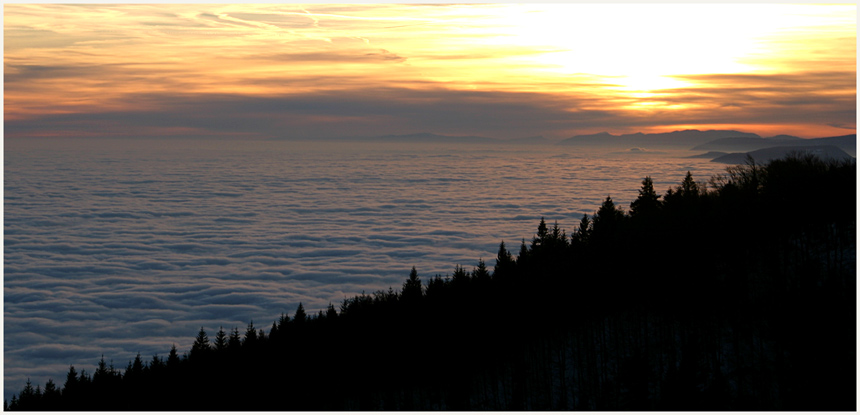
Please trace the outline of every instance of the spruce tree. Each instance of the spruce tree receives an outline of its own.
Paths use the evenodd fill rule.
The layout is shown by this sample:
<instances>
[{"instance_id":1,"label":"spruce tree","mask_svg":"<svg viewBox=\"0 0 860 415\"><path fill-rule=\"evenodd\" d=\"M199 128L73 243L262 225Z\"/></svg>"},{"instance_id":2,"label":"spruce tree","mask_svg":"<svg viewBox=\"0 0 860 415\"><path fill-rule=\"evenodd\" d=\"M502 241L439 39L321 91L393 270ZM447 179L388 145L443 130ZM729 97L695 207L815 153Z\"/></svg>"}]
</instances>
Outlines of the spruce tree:
<instances>
[{"instance_id":1,"label":"spruce tree","mask_svg":"<svg viewBox=\"0 0 860 415\"><path fill-rule=\"evenodd\" d=\"M467 284L470 280L470 275L466 272L464 268L458 264L455 266L455 270L452 276L451 280L453 285L460 285Z\"/></svg>"},{"instance_id":2,"label":"spruce tree","mask_svg":"<svg viewBox=\"0 0 860 415\"><path fill-rule=\"evenodd\" d=\"M278 327L282 334L287 328L287 324L289 323L290 319L288 315L284 313L281 313L281 314L278 321Z\"/></svg>"},{"instance_id":3,"label":"spruce tree","mask_svg":"<svg viewBox=\"0 0 860 415\"><path fill-rule=\"evenodd\" d=\"M165 367L165 363L163 359L158 356L158 354L154 354L148 366L150 373L154 374L158 373Z\"/></svg>"},{"instance_id":4,"label":"spruce tree","mask_svg":"<svg viewBox=\"0 0 860 415\"><path fill-rule=\"evenodd\" d=\"M273 323L269 333L269 339L273 339L274 340L278 339L279 336L278 323L276 319Z\"/></svg>"},{"instance_id":5,"label":"spruce tree","mask_svg":"<svg viewBox=\"0 0 860 415\"><path fill-rule=\"evenodd\" d=\"M338 316L337 312L333 306L331 302L327 309L326 314L326 318L330 321ZM421 288L419 284L419 286L419 291ZM420 280L419 283L420 285Z\"/></svg>"},{"instance_id":6,"label":"spruce tree","mask_svg":"<svg viewBox=\"0 0 860 415\"><path fill-rule=\"evenodd\" d=\"M426 288L426 297L429 299L437 298L442 295L445 290L445 282L439 274L438 274L428 280Z\"/></svg>"},{"instance_id":7,"label":"spruce tree","mask_svg":"<svg viewBox=\"0 0 860 415\"><path fill-rule=\"evenodd\" d=\"M141 357L139 351L133 361L129 361L129 363L123 376L125 378L138 378L143 375L143 371L144 367ZM84 376L84 371L82 370L81 376Z\"/></svg>"},{"instance_id":8,"label":"spruce tree","mask_svg":"<svg viewBox=\"0 0 860 415\"><path fill-rule=\"evenodd\" d=\"M624 217L624 212L618 207L615 204L611 198L611 196L607 196L594 216L593 221L593 227L595 232L599 232L604 229L616 226Z\"/></svg>"},{"instance_id":9,"label":"spruce tree","mask_svg":"<svg viewBox=\"0 0 860 415\"><path fill-rule=\"evenodd\" d=\"M530 255L530 251L526 244L524 238L521 242L521 244L517 259L516 261L517 265L524 265L528 263Z\"/></svg>"},{"instance_id":10,"label":"spruce tree","mask_svg":"<svg viewBox=\"0 0 860 415\"><path fill-rule=\"evenodd\" d=\"M692 175L690 171L688 171L679 189L678 189L682 196L686 198L694 198L699 196L700 192L699 186L693 179Z\"/></svg>"},{"instance_id":11,"label":"spruce tree","mask_svg":"<svg viewBox=\"0 0 860 415\"><path fill-rule=\"evenodd\" d=\"M585 213L580 221L578 229L574 232L571 238L572 244L580 245L580 246L585 244L589 241L593 228L593 224L587 213L586 215Z\"/></svg>"},{"instance_id":12,"label":"spruce tree","mask_svg":"<svg viewBox=\"0 0 860 415\"><path fill-rule=\"evenodd\" d=\"M473 280L477 281L481 283L487 283L490 279L490 275L488 270L486 267L485 262L481 259L479 259L478 266L473 270L472 275Z\"/></svg>"},{"instance_id":13,"label":"spruce tree","mask_svg":"<svg viewBox=\"0 0 860 415\"><path fill-rule=\"evenodd\" d=\"M245 332L243 340L243 346L252 346L256 344L258 339L257 329L254 327L253 320L251 320L248 325Z\"/></svg>"},{"instance_id":14,"label":"spruce tree","mask_svg":"<svg viewBox=\"0 0 860 415\"><path fill-rule=\"evenodd\" d=\"M510 252L506 248L504 241L503 240L500 244L493 272L493 278L504 278L504 274L509 273L514 264L514 260Z\"/></svg>"},{"instance_id":15,"label":"spruce tree","mask_svg":"<svg viewBox=\"0 0 860 415\"><path fill-rule=\"evenodd\" d=\"M108 369L107 364L104 358L104 355L102 354L96 370L94 373L93 378L94 383L101 383L106 381L108 377Z\"/></svg>"},{"instance_id":16,"label":"spruce tree","mask_svg":"<svg viewBox=\"0 0 860 415\"><path fill-rule=\"evenodd\" d=\"M242 343L238 328L234 326L229 338L228 343L228 349L235 351L239 349Z\"/></svg>"},{"instance_id":17,"label":"spruce tree","mask_svg":"<svg viewBox=\"0 0 860 415\"><path fill-rule=\"evenodd\" d=\"M564 231L559 228L558 222L557 219L554 223L552 230L549 235L552 240L555 241L561 241L565 239L567 239L563 237Z\"/></svg>"},{"instance_id":18,"label":"spruce tree","mask_svg":"<svg viewBox=\"0 0 860 415\"><path fill-rule=\"evenodd\" d=\"M226 350L228 346L228 338L226 333L221 325L214 341L214 346L215 350L220 352Z\"/></svg>"},{"instance_id":19,"label":"spruce tree","mask_svg":"<svg viewBox=\"0 0 860 415\"><path fill-rule=\"evenodd\" d=\"M52 379L48 379L43 393L44 407L45 411L53 411L58 410L59 401L61 397L60 393Z\"/></svg>"},{"instance_id":20,"label":"spruce tree","mask_svg":"<svg viewBox=\"0 0 860 415\"><path fill-rule=\"evenodd\" d=\"M630 215L635 218L648 217L652 216L659 210L660 206L659 195L654 191L653 182L650 176L646 176L642 182L642 186L639 191L639 196L630 204Z\"/></svg>"},{"instance_id":21,"label":"spruce tree","mask_svg":"<svg viewBox=\"0 0 860 415\"><path fill-rule=\"evenodd\" d=\"M410 272L409 277L404 283L401 294L403 299L408 302L413 302L421 298L422 294L422 286L421 281L418 275L416 268L413 266Z\"/></svg>"},{"instance_id":22,"label":"spruce tree","mask_svg":"<svg viewBox=\"0 0 860 415\"><path fill-rule=\"evenodd\" d=\"M64 393L68 392L72 392L76 391L78 384L78 374L73 365L70 366L63 389Z\"/></svg>"},{"instance_id":23,"label":"spruce tree","mask_svg":"<svg viewBox=\"0 0 860 415\"><path fill-rule=\"evenodd\" d=\"M541 242L545 240L547 237L548 233L548 229L543 216L541 218L536 236L536 240Z\"/></svg>"},{"instance_id":24,"label":"spruce tree","mask_svg":"<svg viewBox=\"0 0 860 415\"><path fill-rule=\"evenodd\" d=\"M23 408L30 410L34 409L37 404L36 401L35 391L29 378L28 378L25 384L24 388L20 393L18 400L19 405Z\"/></svg>"},{"instance_id":25,"label":"spruce tree","mask_svg":"<svg viewBox=\"0 0 860 415\"><path fill-rule=\"evenodd\" d=\"M180 364L180 360L177 349L175 344L173 344L167 358L167 367L174 370L178 368Z\"/></svg>"},{"instance_id":26,"label":"spruce tree","mask_svg":"<svg viewBox=\"0 0 860 415\"><path fill-rule=\"evenodd\" d=\"M540 250L540 246L546 245L549 239L549 233L548 228L543 217L542 216L538 227L537 232L533 238L530 247L532 251Z\"/></svg>"},{"instance_id":27,"label":"spruce tree","mask_svg":"<svg viewBox=\"0 0 860 415\"><path fill-rule=\"evenodd\" d=\"M302 325L306 322L307 318L307 316L304 308L302 303L300 302L298 306L295 314L293 318L293 322L297 325Z\"/></svg>"},{"instance_id":28,"label":"spruce tree","mask_svg":"<svg viewBox=\"0 0 860 415\"><path fill-rule=\"evenodd\" d=\"M201 358L203 357L211 350L207 334L202 326L199 331L191 348L190 355L190 359Z\"/></svg>"}]
</instances>

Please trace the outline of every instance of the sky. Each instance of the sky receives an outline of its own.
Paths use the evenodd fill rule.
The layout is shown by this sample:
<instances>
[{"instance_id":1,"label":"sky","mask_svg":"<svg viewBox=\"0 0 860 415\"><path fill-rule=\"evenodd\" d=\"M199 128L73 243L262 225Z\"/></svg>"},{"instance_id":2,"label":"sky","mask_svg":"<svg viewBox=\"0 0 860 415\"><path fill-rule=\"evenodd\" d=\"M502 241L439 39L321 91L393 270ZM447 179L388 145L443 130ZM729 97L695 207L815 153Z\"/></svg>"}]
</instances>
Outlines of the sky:
<instances>
[{"instance_id":1,"label":"sky","mask_svg":"<svg viewBox=\"0 0 860 415\"><path fill-rule=\"evenodd\" d=\"M614 134L700 129L730 129L766 135L789 134L808 138L852 134L856 128L856 5L786 4L579 4L189 4L4 4L4 131L6 139L51 137L216 137L236 139L315 138L418 133L518 138L539 135L555 139L607 131Z\"/></svg>"}]
</instances>

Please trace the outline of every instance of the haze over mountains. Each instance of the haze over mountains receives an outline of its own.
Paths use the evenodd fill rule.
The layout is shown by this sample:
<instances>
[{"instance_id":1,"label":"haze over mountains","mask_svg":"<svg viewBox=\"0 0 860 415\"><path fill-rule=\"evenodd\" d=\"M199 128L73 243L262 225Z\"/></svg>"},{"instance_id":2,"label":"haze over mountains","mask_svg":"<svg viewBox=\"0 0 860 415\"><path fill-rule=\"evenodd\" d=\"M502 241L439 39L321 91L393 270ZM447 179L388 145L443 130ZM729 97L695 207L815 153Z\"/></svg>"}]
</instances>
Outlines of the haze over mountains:
<instances>
[{"instance_id":1,"label":"haze over mountains","mask_svg":"<svg viewBox=\"0 0 860 415\"><path fill-rule=\"evenodd\" d=\"M773 160L782 158L791 153L803 152L812 154L824 160L831 159L849 159L853 157L849 154L838 147L831 145L802 145L800 146L782 146L770 147L748 152L738 152L725 154L714 157L711 161L720 163L731 164L745 164L748 157L752 157L756 162L763 163Z\"/></svg>"},{"instance_id":2,"label":"haze over mountains","mask_svg":"<svg viewBox=\"0 0 860 415\"><path fill-rule=\"evenodd\" d=\"M566 145L593 146L630 146L650 148L688 148L721 138L734 137L761 138L757 134L728 130L710 130L706 131L694 130L684 130L664 133L657 133L647 134L641 133L614 135L607 132L587 135L578 135L564 140L559 144Z\"/></svg>"},{"instance_id":3,"label":"haze over mountains","mask_svg":"<svg viewBox=\"0 0 860 415\"><path fill-rule=\"evenodd\" d=\"M856 148L856 134L842 136L807 139L785 135L768 138L740 137L729 137L715 140L696 146L691 149L695 150L732 151L734 152L759 150L765 148L777 146L815 146L830 145L842 148Z\"/></svg>"},{"instance_id":4,"label":"haze over mountains","mask_svg":"<svg viewBox=\"0 0 860 415\"><path fill-rule=\"evenodd\" d=\"M760 162L781 158L792 152L808 152L825 159L839 159L855 157L856 153L856 134L840 136L804 139L798 137L783 135L767 138L743 137L730 137L714 140L695 147L692 150L702 150L708 152L692 157L699 158L709 158L716 162L731 164L743 164L749 155Z\"/></svg>"},{"instance_id":5,"label":"haze over mountains","mask_svg":"<svg viewBox=\"0 0 860 415\"><path fill-rule=\"evenodd\" d=\"M442 143L446 142L459 143L515 143L550 144L609 147L629 146L651 148L683 148L687 149L717 139L732 137L761 138L758 134L727 130L685 130L662 133L646 134L642 133L615 135L605 132L596 134L578 135L559 141L551 140L539 135L512 139L503 139L470 135L447 135L423 132L411 134L334 138L338 140L389 142L415 142Z\"/></svg>"},{"instance_id":6,"label":"haze over mountains","mask_svg":"<svg viewBox=\"0 0 860 415\"><path fill-rule=\"evenodd\" d=\"M620 150L628 154L650 153L655 154L655 150L700 150L706 152L690 157L712 159L711 161L725 163L743 163L748 153L753 152L755 158L761 157L763 161L781 157L790 152L807 151L829 158L855 157L856 151L856 134L808 139L784 134L770 137L762 137L757 134L731 130L712 130L702 131L694 129L661 133L640 133L616 135L606 132L594 134L577 135L560 141L551 140L541 136L535 136L512 139L502 139L470 135L446 135L431 133L336 138L335 140L380 142L389 143L443 143L498 144L558 145L588 148Z\"/></svg>"}]
</instances>

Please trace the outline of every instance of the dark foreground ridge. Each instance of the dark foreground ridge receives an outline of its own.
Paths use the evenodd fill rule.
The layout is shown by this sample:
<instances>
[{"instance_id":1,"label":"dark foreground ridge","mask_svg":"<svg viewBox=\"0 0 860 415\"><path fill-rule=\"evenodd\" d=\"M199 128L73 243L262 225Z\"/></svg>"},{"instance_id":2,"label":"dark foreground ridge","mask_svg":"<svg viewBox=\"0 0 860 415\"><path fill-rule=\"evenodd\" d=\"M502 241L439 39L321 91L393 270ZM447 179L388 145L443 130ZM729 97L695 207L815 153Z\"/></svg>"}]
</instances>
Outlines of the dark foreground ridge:
<instances>
[{"instance_id":1,"label":"dark foreground ridge","mask_svg":"<svg viewBox=\"0 0 860 415\"><path fill-rule=\"evenodd\" d=\"M309 317L301 305L292 316L283 315L266 331L249 323L242 336L238 329L218 331L211 340L202 327L190 351L181 356L174 346L166 358L137 358L121 371L101 361L92 374L71 367L61 388L50 379L43 388L29 383L3 407L13 410L550 410L856 410L856 162L827 161L799 153L761 166L754 163L731 167L704 186L688 175L681 184L659 197L648 177L627 212L607 198L593 216L585 215L573 235L541 221L536 235L513 256L502 242L492 273L481 260L471 272L457 265L452 276L421 279L414 268L401 289L358 295Z\"/></svg>"}]
</instances>

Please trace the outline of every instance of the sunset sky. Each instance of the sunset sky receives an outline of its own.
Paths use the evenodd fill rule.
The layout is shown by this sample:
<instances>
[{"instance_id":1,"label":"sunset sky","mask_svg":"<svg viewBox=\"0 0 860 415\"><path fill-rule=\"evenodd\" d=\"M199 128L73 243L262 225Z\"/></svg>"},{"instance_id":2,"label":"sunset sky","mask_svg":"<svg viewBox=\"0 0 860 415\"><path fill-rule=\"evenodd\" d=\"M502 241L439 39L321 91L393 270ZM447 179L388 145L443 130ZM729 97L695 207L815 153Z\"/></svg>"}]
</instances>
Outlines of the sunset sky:
<instances>
[{"instance_id":1,"label":"sunset sky","mask_svg":"<svg viewBox=\"0 0 860 415\"><path fill-rule=\"evenodd\" d=\"M514 138L538 135L559 139L577 134L659 132L683 129L733 129L765 135L785 134L814 137L854 134L856 126L856 5L746 4L428 4L271 4L111 5L5 4L4 10L5 137L150 137L308 138L432 132L442 134Z\"/></svg>"}]
</instances>

